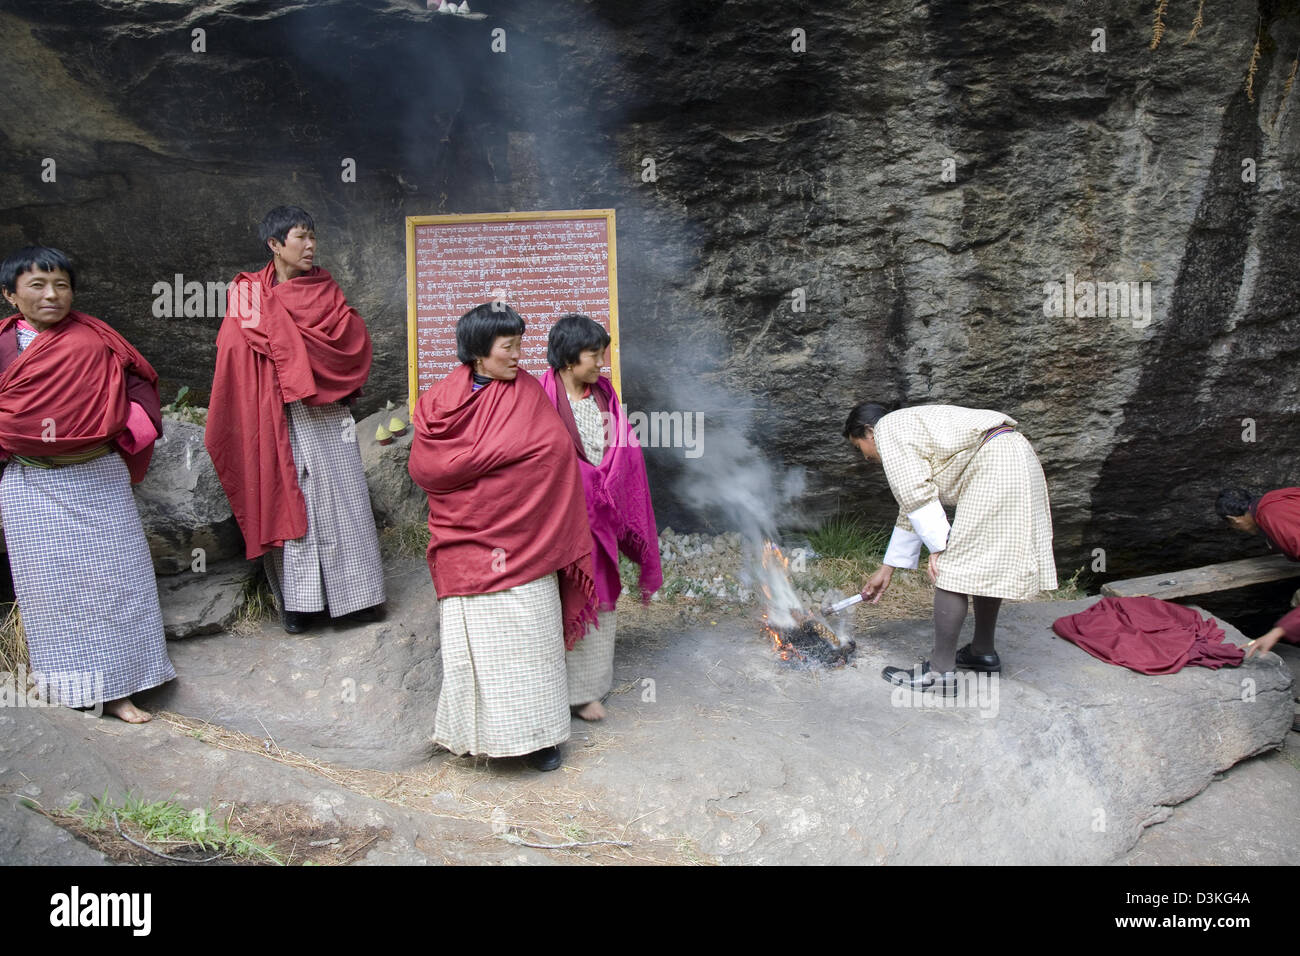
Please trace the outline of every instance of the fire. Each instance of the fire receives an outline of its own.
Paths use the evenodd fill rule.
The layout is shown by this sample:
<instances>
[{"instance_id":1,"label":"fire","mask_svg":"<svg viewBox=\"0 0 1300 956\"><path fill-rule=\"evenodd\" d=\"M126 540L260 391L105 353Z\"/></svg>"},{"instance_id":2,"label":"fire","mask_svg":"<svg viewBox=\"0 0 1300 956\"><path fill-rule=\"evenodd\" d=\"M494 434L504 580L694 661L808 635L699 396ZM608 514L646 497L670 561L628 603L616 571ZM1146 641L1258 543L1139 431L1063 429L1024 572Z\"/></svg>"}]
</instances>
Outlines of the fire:
<instances>
[{"instance_id":1,"label":"fire","mask_svg":"<svg viewBox=\"0 0 1300 956\"><path fill-rule=\"evenodd\" d=\"M789 577L789 561L773 542L765 541L762 549L759 588L765 599L766 607L762 615L762 630L772 641L774 649L782 661L802 665L811 664L810 655L823 665L842 666L856 647L855 642L848 638L842 639L822 621L805 610Z\"/></svg>"},{"instance_id":2,"label":"fire","mask_svg":"<svg viewBox=\"0 0 1300 956\"><path fill-rule=\"evenodd\" d=\"M789 578L789 561L771 540L764 542L761 557L762 572L759 587L765 599L765 609L762 615L762 629L771 639L775 650L783 661L805 663L808 659L792 644L783 638L780 631L772 625L771 614L776 609L779 618L789 618L792 625L803 617L803 607L796 594ZM781 597L779 602L775 592L779 592Z\"/></svg>"}]
</instances>

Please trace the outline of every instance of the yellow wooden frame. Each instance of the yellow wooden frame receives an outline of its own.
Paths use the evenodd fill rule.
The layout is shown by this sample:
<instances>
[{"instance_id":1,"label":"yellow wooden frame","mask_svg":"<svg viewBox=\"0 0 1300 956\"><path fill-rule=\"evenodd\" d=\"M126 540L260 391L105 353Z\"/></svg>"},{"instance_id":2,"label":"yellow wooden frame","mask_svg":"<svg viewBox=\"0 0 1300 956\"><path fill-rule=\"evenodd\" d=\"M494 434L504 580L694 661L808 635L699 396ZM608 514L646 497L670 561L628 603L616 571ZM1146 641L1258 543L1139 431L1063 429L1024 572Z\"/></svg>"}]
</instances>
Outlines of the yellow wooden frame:
<instances>
[{"instance_id":1,"label":"yellow wooden frame","mask_svg":"<svg viewBox=\"0 0 1300 956\"><path fill-rule=\"evenodd\" d=\"M615 389L622 397L618 305L615 214L613 209L578 210L440 215L406 217L405 224L407 266L408 412L413 413L418 397L418 370L416 356L416 327L417 317L415 231L418 226L446 224L588 219L605 219L607 228L609 308L610 357L611 377Z\"/></svg>"}]
</instances>

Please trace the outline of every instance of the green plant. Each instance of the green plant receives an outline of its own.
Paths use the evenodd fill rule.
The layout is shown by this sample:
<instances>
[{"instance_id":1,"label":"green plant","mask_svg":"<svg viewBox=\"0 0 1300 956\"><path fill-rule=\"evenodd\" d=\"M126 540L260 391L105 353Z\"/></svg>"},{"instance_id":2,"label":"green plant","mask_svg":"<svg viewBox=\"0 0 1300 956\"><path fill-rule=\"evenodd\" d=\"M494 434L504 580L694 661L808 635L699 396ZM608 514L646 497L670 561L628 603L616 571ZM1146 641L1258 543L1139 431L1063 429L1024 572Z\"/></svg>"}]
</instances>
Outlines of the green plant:
<instances>
[{"instance_id":1,"label":"green plant","mask_svg":"<svg viewBox=\"0 0 1300 956\"><path fill-rule=\"evenodd\" d=\"M129 793L119 805L110 800L106 791L102 798L94 798L94 809L84 811L77 800L63 812L74 817L88 830L114 835L128 823L140 832L142 840L152 845L157 851L166 853L168 848L191 847L248 862L264 861L284 866L283 861L274 851L274 846L267 846L231 828L229 817L223 824L206 808L189 810L171 801L146 802Z\"/></svg>"},{"instance_id":2,"label":"green plant","mask_svg":"<svg viewBox=\"0 0 1300 956\"><path fill-rule=\"evenodd\" d=\"M192 405L189 398L190 388L186 386L181 386L172 402L162 407L163 417L202 425L206 423L207 409Z\"/></svg>"},{"instance_id":3,"label":"green plant","mask_svg":"<svg viewBox=\"0 0 1300 956\"><path fill-rule=\"evenodd\" d=\"M1056 591L1052 592L1051 600L1072 600L1087 597L1087 590L1081 579L1086 568L1080 566L1069 579L1059 585Z\"/></svg>"},{"instance_id":4,"label":"green plant","mask_svg":"<svg viewBox=\"0 0 1300 956\"><path fill-rule=\"evenodd\" d=\"M809 535L809 544L822 557L841 558L859 562L878 564L887 546L891 529L868 526L859 516L840 514L830 518Z\"/></svg>"}]
</instances>

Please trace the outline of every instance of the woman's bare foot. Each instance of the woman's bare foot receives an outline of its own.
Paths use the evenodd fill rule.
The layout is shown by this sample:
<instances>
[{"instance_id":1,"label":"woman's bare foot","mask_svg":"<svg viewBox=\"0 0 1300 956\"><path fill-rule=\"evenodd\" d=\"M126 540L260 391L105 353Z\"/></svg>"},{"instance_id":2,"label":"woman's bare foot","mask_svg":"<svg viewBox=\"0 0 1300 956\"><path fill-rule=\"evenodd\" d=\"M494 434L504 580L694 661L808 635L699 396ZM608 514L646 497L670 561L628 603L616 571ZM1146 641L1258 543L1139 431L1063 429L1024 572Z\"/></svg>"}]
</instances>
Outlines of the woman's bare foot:
<instances>
[{"instance_id":1,"label":"woman's bare foot","mask_svg":"<svg viewBox=\"0 0 1300 956\"><path fill-rule=\"evenodd\" d=\"M125 722L136 724L148 722L152 719L151 714L141 710L135 706L128 696L112 701L103 703L103 709L105 713L116 717Z\"/></svg>"},{"instance_id":2,"label":"woman's bare foot","mask_svg":"<svg viewBox=\"0 0 1300 956\"><path fill-rule=\"evenodd\" d=\"M600 701L596 700L574 709L574 713L580 718L587 721L598 721L602 720L607 716L606 711Z\"/></svg>"}]
</instances>

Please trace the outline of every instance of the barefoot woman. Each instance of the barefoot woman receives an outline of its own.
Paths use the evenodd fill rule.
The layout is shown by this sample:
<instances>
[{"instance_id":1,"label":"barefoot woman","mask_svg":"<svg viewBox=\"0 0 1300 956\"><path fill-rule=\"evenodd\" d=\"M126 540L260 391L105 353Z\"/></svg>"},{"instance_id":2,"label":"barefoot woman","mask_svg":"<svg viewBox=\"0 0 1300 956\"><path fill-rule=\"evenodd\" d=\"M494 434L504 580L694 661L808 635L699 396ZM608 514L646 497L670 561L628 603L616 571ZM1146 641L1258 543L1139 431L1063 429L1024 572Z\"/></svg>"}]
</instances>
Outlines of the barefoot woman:
<instances>
[{"instance_id":1,"label":"barefoot woman","mask_svg":"<svg viewBox=\"0 0 1300 956\"><path fill-rule=\"evenodd\" d=\"M47 247L27 247L9 256L0 267L0 290L17 313L0 321L0 450L10 456L0 483L0 511L33 671L52 701L75 707L102 709L128 722L143 723L151 717L132 703L130 696L176 677L167 653L151 557L130 486L144 478L161 425L156 373L139 352L105 322L71 309L75 285L74 267L62 252Z\"/></svg>"}]
</instances>

